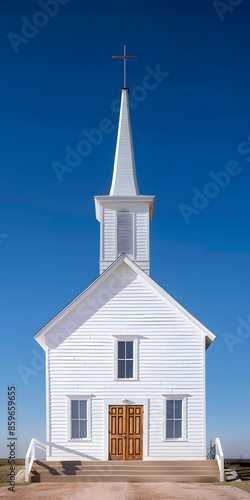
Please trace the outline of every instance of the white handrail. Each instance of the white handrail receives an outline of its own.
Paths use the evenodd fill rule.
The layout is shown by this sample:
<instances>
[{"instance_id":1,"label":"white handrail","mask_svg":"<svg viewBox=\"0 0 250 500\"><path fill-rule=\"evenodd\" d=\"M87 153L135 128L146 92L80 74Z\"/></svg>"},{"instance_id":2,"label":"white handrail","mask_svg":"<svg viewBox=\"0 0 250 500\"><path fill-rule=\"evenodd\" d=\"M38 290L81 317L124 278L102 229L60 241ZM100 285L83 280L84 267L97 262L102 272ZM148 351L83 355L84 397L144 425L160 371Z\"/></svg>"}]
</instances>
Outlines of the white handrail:
<instances>
[{"instance_id":1,"label":"white handrail","mask_svg":"<svg viewBox=\"0 0 250 500\"><path fill-rule=\"evenodd\" d=\"M25 481L29 483L29 476L33 463L36 458L36 448L38 448L46 451L46 445L43 443L39 441L34 438L32 438L29 445L26 455L25 460Z\"/></svg>"},{"instance_id":2,"label":"white handrail","mask_svg":"<svg viewBox=\"0 0 250 500\"><path fill-rule=\"evenodd\" d=\"M220 472L220 482L224 481L224 456L220 439L216 437L215 442L215 457L218 463L219 468Z\"/></svg>"}]
</instances>

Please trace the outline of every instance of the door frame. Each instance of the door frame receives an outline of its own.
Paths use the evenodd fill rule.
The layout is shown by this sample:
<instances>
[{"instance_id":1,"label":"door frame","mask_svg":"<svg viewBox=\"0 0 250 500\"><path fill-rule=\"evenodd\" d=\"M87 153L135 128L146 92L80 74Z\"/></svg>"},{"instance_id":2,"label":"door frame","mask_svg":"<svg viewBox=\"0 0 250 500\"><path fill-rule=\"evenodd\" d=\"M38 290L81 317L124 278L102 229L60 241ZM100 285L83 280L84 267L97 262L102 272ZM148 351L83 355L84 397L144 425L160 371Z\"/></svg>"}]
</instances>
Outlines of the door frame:
<instances>
[{"instance_id":1,"label":"door frame","mask_svg":"<svg viewBox=\"0 0 250 500\"><path fill-rule=\"evenodd\" d=\"M143 405L110 405L109 408L109 460L120 460L124 461L135 460L143 461ZM111 447L112 437L111 433L112 423L112 415L113 417L112 409L115 409L116 429L114 439L118 440L123 439L123 450L122 457L117 454L113 454L115 458L111 458ZM119 415L122 414L118 411L122 408L122 412L123 426L122 435L117 433L117 427L119 427ZM137 416L136 409L139 409L139 434L136 434L136 414ZM131 438L134 440L133 448L134 453L129 456L129 442ZM135 447L136 449L135 441L139 438L140 444L140 451L139 455L136 455ZM132 427L133 431L130 435L130 420L131 416L133 420L133 425ZM132 414L129 412L132 408Z\"/></svg>"},{"instance_id":2,"label":"door frame","mask_svg":"<svg viewBox=\"0 0 250 500\"><path fill-rule=\"evenodd\" d=\"M105 398L104 401L104 460L109 460L109 406L113 405L114 406L118 405L127 406L134 406L139 405L143 406L143 453L142 460L148 457L148 425L149 417L148 419L149 400L145 398L129 399L126 396L118 398Z\"/></svg>"}]
</instances>

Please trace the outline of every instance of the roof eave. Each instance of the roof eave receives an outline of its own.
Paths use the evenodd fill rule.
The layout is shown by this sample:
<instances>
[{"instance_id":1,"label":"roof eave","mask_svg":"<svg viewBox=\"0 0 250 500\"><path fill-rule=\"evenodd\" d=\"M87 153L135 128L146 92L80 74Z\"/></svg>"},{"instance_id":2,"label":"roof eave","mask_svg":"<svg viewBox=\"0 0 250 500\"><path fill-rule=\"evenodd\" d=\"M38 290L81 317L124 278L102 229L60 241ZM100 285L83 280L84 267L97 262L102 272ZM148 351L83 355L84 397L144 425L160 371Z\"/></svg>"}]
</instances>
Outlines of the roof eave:
<instances>
[{"instance_id":1,"label":"roof eave","mask_svg":"<svg viewBox=\"0 0 250 500\"><path fill-rule=\"evenodd\" d=\"M64 319L64 317L76 308L81 300L82 300L87 296L90 291L92 291L100 285L106 278L107 274L111 274L120 264L121 262L125 260L125 254L120 255L102 274L98 276L96 280L95 280L74 299L43 327L34 335L34 339L37 340L40 345L45 345L39 339L46 336L49 332L53 328Z\"/></svg>"},{"instance_id":2,"label":"roof eave","mask_svg":"<svg viewBox=\"0 0 250 500\"><path fill-rule=\"evenodd\" d=\"M81 301L85 299L88 294L92 292L104 282L109 274L111 274L124 262L138 275L140 276L152 287L181 314L206 336L206 350L216 337L211 331L191 314L159 285L145 272L133 261L125 254L122 254L93 282L80 294L37 333L34 337L45 350L45 336L72 311L78 306Z\"/></svg>"},{"instance_id":3,"label":"roof eave","mask_svg":"<svg viewBox=\"0 0 250 500\"><path fill-rule=\"evenodd\" d=\"M107 204L121 204L125 203L131 204L129 203L136 204L149 204L149 210L150 222L153 218L155 201L155 196L146 195L132 196L114 196L107 195L103 196L94 196L95 204L96 219L100 222L101 214L101 206Z\"/></svg>"}]
</instances>

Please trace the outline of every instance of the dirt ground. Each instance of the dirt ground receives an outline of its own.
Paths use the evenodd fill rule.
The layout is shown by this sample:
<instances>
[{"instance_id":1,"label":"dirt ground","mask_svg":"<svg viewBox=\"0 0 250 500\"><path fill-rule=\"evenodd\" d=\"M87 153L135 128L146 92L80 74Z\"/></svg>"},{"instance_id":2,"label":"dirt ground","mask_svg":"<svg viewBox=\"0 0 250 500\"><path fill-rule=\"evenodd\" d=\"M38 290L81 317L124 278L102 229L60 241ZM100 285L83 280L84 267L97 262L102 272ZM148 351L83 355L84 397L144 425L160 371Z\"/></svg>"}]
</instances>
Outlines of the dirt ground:
<instances>
[{"instance_id":1,"label":"dirt ground","mask_svg":"<svg viewBox=\"0 0 250 500\"><path fill-rule=\"evenodd\" d=\"M16 498L19 500L82 500L166 500L164 499L178 500L250 500L250 494L235 487L229 486L222 486L210 484L161 483L151 483L147 484L139 483L104 483L100 484L94 483L66 483L56 484L54 483L40 484L33 484L16 487ZM8 491L7 486L0 488L0 499L9 499L12 492Z\"/></svg>"},{"instance_id":2,"label":"dirt ground","mask_svg":"<svg viewBox=\"0 0 250 500\"><path fill-rule=\"evenodd\" d=\"M0 483L8 480L7 474L10 473L10 465L6 464L2 464L1 466L0 464ZM15 466L15 470L16 476L19 471L24 469L24 465L20 465L16 464Z\"/></svg>"}]
</instances>

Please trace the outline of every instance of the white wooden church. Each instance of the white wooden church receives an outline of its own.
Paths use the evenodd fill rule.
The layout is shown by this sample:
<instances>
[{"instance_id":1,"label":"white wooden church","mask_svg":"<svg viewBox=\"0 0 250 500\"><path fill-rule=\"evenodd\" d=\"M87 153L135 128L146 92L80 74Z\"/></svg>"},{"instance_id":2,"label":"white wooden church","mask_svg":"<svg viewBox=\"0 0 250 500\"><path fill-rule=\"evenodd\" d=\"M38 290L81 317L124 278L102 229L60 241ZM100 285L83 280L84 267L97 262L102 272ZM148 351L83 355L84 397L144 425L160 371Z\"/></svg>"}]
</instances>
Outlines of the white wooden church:
<instances>
[{"instance_id":1,"label":"white wooden church","mask_svg":"<svg viewBox=\"0 0 250 500\"><path fill-rule=\"evenodd\" d=\"M45 351L46 359L46 461L53 464L102 462L118 464L122 461L139 466L139 461L144 462L168 464L174 461L196 463L206 461L205 376L205 352L216 336L212 333L150 277L150 223L154 214L154 195L140 195L137 181L129 111L128 88L122 88L119 123L111 189L109 194L95 197L96 218L100 223L100 275L96 280L36 334L35 338ZM42 444L33 439L27 454L27 466L30 472L35 454L34 450L36 445L41 448ZM223 460L222 451L217 443L217 460ZM215 461L214 477L218 475L218 467ZM65 470L61 468L58 473L62 475Z\"/></svg>"}]
</instances>

